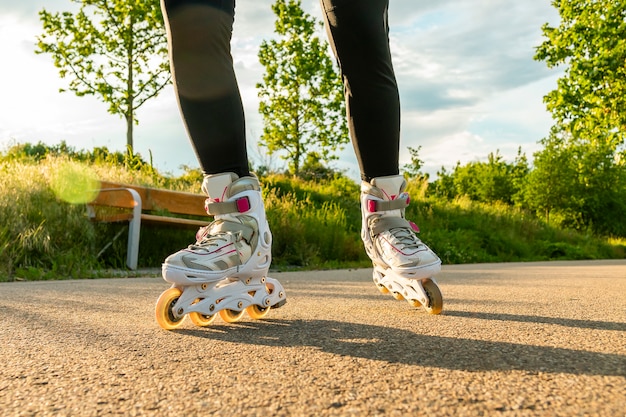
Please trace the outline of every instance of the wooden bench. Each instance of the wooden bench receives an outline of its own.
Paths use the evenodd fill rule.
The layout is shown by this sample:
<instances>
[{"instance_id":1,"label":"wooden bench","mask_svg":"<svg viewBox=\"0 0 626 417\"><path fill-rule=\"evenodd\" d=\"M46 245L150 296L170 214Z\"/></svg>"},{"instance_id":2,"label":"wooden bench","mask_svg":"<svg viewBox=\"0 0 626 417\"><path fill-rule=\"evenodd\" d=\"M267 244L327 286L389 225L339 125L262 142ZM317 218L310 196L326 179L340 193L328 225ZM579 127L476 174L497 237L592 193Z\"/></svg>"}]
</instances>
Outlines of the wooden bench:
<instances>
[{"instance_id":1,"label":"wooden bench","mask_svg":"<svg viewBox=\"0 0 626 417\"><path fill-rule=\"evenodd\" d=\"M210 221L204 208L206 195L152 188L133 185L102 181L97 196L87 204L87 212L90 219L96 222L128 222L129 226L126 264L131 271L137 268L139 245L140 229L142 222L156 224L165 224L181 227L196 228L207 225ZM206 220L201 220L178 217L176 215L199 216L206 217ZM110 246L112 241L100 252L100 254ZM114 239L118 238L121 232Z\"/></svg>"}]
</instances>

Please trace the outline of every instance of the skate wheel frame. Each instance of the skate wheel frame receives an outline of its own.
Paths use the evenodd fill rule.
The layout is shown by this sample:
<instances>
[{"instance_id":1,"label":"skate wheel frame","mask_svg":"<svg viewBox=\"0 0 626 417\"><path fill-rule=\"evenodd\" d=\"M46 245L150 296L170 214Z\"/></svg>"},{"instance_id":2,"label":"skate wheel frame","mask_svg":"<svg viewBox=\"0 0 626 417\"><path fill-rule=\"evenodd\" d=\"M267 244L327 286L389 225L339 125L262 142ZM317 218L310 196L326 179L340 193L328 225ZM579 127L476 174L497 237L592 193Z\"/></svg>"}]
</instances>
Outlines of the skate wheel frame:
<instances>
[{"instance_id":1,"label":"skate wheel frame","mask_svg":"<svg viewBox=\"0 0 626 417\"><path fill-rule=\"evenodd\" d=\"M251 319L260 320L267 316L270 310L280 307L286 303L285 292L282 286L277 280L267 277L260 277L243 280L230 279L187 286L181 288L172 287L162 293L157 301L155 308L155 315L157 323L164 329L171 330L179 327L187 315L193 324L200 327L205 327L213 323L218 314L225 323L233 323L242 319L246 312Z\"/></svg>"},{"instance_id":2,"label":"skate wheel frame","mask_svg":"<svg viewBox=\"0 0 626 417\"><path fill-rule=\"evenodd\" d=\"M440 314L443 309L443 298L440 290L433 278L413 279L409 279L398 276L389 270L380 270L375 267L373 273L373 279L380 292L384 294L391 294L396 300L406 300L412 307L422 307L430 314Z\"/></svg>"}]
</instances>

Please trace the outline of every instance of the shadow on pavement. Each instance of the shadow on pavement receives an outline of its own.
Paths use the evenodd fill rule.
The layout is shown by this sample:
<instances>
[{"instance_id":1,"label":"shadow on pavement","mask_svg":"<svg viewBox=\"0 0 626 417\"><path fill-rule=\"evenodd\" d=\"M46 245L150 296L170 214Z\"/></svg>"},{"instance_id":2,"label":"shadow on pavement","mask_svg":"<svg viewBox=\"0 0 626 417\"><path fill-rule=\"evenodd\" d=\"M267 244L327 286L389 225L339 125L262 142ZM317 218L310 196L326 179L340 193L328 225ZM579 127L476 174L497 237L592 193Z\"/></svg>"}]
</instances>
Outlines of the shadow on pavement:
<instances>
[{"instance_id":1,"label":"shadow on pavement","mask_svg":"<svg viewBox=\"0 0 626 417\"><path fill-rule=\"evenodd\" d=\"M472 312L451 310L445 309L445 315L447 316L500 321L510 321L528 323L539 323L555 325L560 325L566 327L589 329L621 331L626 332L626 323L583 320L553 317L546 317L526 315L520 315L495 313Z\"/></svg>"},{"instance_id":2,"label":"shadow on pavement","mask_svg":"<svg viewBox=\"0 0 626 417\"><path fill-rule=\"evenodd\" d=\"M626 359L623 355L590 352L581 350L536 346L512 343L423 335L404 330L371 325L325 320L267 320L265 321L243 322L233 325L219 325L201 328L174 330L176 334L219 341L278 347L311 347L330 354L403 364L467 371L517 371L560 373L585 375L626 376Z\"/></svg>"}]
</instances>

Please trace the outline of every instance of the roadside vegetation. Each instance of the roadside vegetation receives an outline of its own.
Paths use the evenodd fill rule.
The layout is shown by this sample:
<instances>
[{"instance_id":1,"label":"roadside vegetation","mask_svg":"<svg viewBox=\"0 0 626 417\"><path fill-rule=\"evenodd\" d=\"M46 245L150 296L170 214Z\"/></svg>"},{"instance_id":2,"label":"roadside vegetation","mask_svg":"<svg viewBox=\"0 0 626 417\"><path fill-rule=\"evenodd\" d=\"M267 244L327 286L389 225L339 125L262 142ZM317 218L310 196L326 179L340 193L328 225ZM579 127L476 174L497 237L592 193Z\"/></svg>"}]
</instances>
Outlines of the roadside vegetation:
<instances>
[{"instance_id":1,"label":"roadside vegetation","mask_svg":"<svg viewBox=\"0 0 626 417\"><path fill-rule=\"evenodd\" d=\"M162 175L140 156L108 151L105 147L89 151L77 151L63 144L56 146L23 144L14 146L0 155L0 263L0 281L75 278L110 276L113 271L125 270L126 224L94 224L87 219L85 202L64 191L75 186L82 188L82 196L99 179L200 193L201 173L188 167L181 176ZM423 175L410 177L408 190L413 198L406 215L421 227L420 237L440 255L445 264L576 259L626 258L626 240L623 235L595 233L592 227L551 220L549 224L529 208L501 201L479 201L468 194L445 197L441 195L441 184L431 183ZM303 178L281 173L265 173L262 177L269 221L274 235L273 266L274 270L368 267L370 263L365 254L360 239L359 185L342 174L315 164L303 165ZM194 231L174 228L142 226L139 259L139 268L158 268L167 255L188 245L194 238Z\"/></svg>"}]
</instances>

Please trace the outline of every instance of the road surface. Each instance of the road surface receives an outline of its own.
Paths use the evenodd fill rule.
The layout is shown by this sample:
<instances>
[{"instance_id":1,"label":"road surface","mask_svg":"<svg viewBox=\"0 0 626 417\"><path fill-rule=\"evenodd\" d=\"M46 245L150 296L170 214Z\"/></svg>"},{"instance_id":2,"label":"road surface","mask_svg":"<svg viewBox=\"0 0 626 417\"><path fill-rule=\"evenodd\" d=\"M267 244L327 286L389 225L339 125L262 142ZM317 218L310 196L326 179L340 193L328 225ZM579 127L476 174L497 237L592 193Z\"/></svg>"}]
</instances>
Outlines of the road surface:
<instances>
[{"instance_id":1,"label":"road surface","mask_svg":"<svg viewBox=\"0 0 626 417\"><path fill-rule=\"evenodd\" d=\"M187 320L179 330L165 331L158 327L154 318L154 301L169 286L159 278L140 278L0 283L0 356L4 359L0 376L0 414L8 416L182 415L251 416L402 416L411 415L498 416L573 415L626 416L626 261L585 261L577 262L447 265L437 278L445 299L442 315L431 315L380 293L371 282L371 269L272 274L286 287L288 304L269 313L267 320L225 324L218 318L209 328L199 328Z\"/></svg>"}]
</instances>

